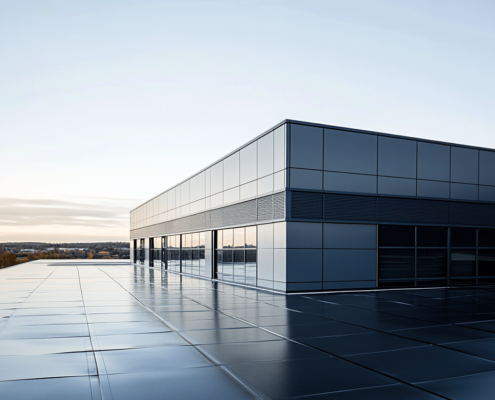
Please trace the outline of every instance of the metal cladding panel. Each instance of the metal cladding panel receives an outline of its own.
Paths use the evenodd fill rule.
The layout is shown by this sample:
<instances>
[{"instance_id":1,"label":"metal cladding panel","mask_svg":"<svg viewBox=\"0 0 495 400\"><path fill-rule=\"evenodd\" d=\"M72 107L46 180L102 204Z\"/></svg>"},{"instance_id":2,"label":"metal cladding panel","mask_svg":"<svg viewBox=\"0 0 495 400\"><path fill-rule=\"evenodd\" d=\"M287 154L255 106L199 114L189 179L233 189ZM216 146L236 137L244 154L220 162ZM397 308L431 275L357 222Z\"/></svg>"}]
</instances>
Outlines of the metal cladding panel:
<instances>
[{"instance_id":1,"label":"metal cladding panel","mask_svg":"<svg viewBox=\"0 0 495 400\"><path fill-rule=\"evenodd\" d=\"M291 192L291 208L292 218L303 219L314 219L319 220L323 219L323 193L301 192Z\"/></svg>"},{"instance_id":2,"label":"metal cladding panel","mask_svg":"<svg viewBox=\"0 0 495 400\"><path fill-rule=\"evenodd\" d=\"M281 219L285 218L285 192L279 192L281 193L274 194L273 197L273 219Z\"/></svg>"},{"instance_id":3,"label":"metal cladding panel","mask_svg":"<svg viewBox=\"0 0 495 400\"><path fill-rule=\"evenodd\" d=\"M445 224L449 224L449 202L412 199L384 198L378 198L378 221L391 222L396 221L418 223Z\"/></svg>"},{"instance_id":4,"label":"metal cladding panel","mask_svg":"<svg viewBox=\"0 0 495 400\"><path fill-rule=\"evenodd\" d=\"M131 238L150 237L174 234L186 232L220 228L226 226L254 224L258 221L267 221L275 219L283 219L285 215L285 193L281 192L256 199L201 213L149 226L131 231Z\"/></svg>"},{"instance_id":5,"label":"metal cladding panel","mask_svg":"<svg viewBox=\"0 0 495 400\"><path fill-rule=\"evenodd\" d=\"M474 225L491 226L495 225L495 206L486 204L458 203L452 203L451 208L451 223L458 225Z\"/></svg>"},{"instance_id":6,"label":"metal cladding panel","mask_svg":"<svg viewBox=\"0 0 495 400\"><path fill-rule=\"evenodd\" d=\"M289 219L306 220L339 221L354 221L376 223L395 223L443 225L491 226L495 226L495 205L489 204L481 204L451 201L372 196L331 194L327 193L303 192L291 191L291 214Z\"/></svg>"},{"instance_id":7,"label":"metal cladding panel","mask_svg":"<svg viewBox=\"0 0 495 400\"><path fill-rule=\"evenodd\" d=\"M343 195L325 194L325 205L324 209L325 213L325 220L337 220L360 221L376 221L377 217L377 198L369 196L355 196Z\"/></svg>"},{"instance_id":8,"label":"metal cladding panel","mask_svg":"<svg viewBox=\"0 0 495 400\"><path fill-rule=\"evenodd\" d=\"M258 221L264 221L273 219L273 200L272 196L267 196L258 199L257 209L258 213L257 218Z\"/></svg>"}]
</instances>

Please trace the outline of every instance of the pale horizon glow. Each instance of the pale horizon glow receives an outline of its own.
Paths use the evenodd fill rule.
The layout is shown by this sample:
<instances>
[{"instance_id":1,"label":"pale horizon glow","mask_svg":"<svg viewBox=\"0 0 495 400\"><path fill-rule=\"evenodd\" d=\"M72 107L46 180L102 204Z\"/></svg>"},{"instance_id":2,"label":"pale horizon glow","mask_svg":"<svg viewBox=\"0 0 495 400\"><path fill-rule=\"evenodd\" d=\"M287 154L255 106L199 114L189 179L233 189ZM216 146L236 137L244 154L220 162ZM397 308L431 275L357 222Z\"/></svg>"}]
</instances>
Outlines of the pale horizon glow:
<instances>
[{"instance_id":1,"label":"pale horizon glow","mask_svg":"<svg viewBox=\"0 0 495 400\"><path fill-rule=\"evenodd\" d=\"M449 0L402 2L391 0L315 0L213 1L91 0L38 0L0 1L0 131L2 154L0 161L0 241L78 242L129 240L129 211L148 199L169 188L286 118L491 148L495 148L493 54L495 3L487 0Z\"/></svg>"}]
</instances>

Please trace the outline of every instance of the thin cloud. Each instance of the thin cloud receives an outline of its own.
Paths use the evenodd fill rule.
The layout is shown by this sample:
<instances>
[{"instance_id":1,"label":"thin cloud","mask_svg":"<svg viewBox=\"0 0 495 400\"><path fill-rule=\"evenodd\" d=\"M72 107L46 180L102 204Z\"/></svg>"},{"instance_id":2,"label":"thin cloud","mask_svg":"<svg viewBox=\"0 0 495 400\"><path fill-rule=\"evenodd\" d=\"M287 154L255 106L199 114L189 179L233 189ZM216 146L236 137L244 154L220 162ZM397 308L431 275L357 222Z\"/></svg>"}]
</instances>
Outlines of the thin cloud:
<instances>
[{"instance_id":1,"label":"thin cloud","mask_svg":"<svg viewBox=\"0 0 495 400\"><path fill-rule=\"evenodd\" d=\"M78 226L97 227L101 228L120 227L128 226L129 222L129 211L135 206L136 202L134 199L124 199L108 201L104 199L95 199L96 203L49 199L30 199L8 198L0 198L0 226L9 227L30 227L47 225L64 227L73 226Z\"/></svg>"}]
</instances>

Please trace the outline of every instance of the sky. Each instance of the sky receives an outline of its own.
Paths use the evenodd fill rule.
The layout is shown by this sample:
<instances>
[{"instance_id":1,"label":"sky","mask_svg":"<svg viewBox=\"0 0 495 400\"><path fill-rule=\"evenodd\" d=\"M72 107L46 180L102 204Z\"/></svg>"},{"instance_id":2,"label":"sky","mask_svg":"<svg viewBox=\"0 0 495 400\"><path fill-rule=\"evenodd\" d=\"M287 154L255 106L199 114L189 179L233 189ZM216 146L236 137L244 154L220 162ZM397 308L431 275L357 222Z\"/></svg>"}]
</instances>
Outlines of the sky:
<instances>
[{"instance_id":1,"label":"sky","mask_svg":"<svg viewBox=\"0 0 495 400\"><path fill-rule=\"evenodd\" d=\"M0 242L17 241L59 242L129 240L129 210L179 182L286 118L495 148L495 49L495 2L488 0L345 0L153 1L143 0L0 0Z\"/></svg>"}]
</instances>

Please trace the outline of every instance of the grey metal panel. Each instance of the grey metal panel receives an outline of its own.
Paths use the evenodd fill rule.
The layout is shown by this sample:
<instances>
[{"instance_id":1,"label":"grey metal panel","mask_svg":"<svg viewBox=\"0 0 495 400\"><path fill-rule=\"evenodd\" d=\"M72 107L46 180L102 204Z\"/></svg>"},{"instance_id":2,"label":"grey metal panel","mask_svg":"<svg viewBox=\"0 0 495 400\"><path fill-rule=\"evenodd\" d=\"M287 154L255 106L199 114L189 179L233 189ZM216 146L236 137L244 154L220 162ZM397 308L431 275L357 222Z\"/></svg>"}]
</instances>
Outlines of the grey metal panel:
<instances>
[{"instance_id":1,"label":"grey metal panel","mask_svg":"<svg viewBox=\"0 0 495 400\"><path fill-rule=\"evenodd\" d=\"M257 189L258 195L262 195L273 191L273 175L268 175L268 176L261 178L257 180Z\"/></svg>"},{"instance_id":2,"label":"grey metal panel","mask_svg":"<svg viewBox=\"0 0 495 400\"><path fill-rule=\"evenodd\" d=\"M293 222L286 222L287 242L287 248L293 248L297 249L312 248L321 249L323 246L323 229L321 223Z\"/></svg>"},{"instance_id":3,"label":"grey metal panel","mask_svg":"<svg viewBox=\"0 0 495 400\"><path fill-rule=\"evenodd\" d=\"M255 142L250 145L244 148L240 152L240 183L241 185L245 183L250 182L257 179L257 142Z\"/></svg>"},{"instance_id":4,"label":"grey metal panel","mask_svg":"<svg viewBox=\"0 0 495 400\"><path fill-rule=\"evenodd\" d=\"M479 186L479 200L482 201L486 201L495 202L495 187L491 186Z\"/></svg>"},{"instance_id":5,"label":"grey metal panel","mask_svg":"<svg viewBox=\"0 0 495 400\"><path fill-rule=\"evenodd\" d=\"M448 182L450 178L450 146L422 142L418 142L418 179L444 181Z\"/></svg>"},{"instance_id":6,"label":"grey metal panel","mask_svg":"<svg viewBox=\"0 0 495 400\"><path fill-rule=\"evenodd\" d=\"M290 173L290 187L294 188L305 189L322 190L323 182L323 172L321 171L291 168Z\"/></svg>"},{"instance_id":7,"label":"grey metal panel","mask_svg":"<svg viewBox=\"0 0 495 400\"><path fill-rule=\"evenodd\" d=\"M271 133L263 137L258 140L257 151L258 152L257 163L258 169L257 167L258 178L260 178L273 173L274 158L274 135L272 131Z\"/></svg>"},{"instance_id":8,"label":"grey metal panel","mask_svg":"<svg viewBox=\"0 0 495 400\"><path fill-rule=\"evenodd\" d=\"M271 224L266 224L258 225L257 230L257 239L258 243L257 244L258 248L269 249L274 248L274 229L273 224L269 223Z\"/></svg>"},{"instance_id":9,"label":"grey metal panel","mask_svg":"<svg viewBox=\"0 0 495 400\"><path fill-rule=\"evenodd\" d=\"M258 278L267 281L273 281L274 268L273 261L273 249L257 249L257 255L258 259L257 262L257 274Z\"/></svg>"},{"instance_id":10,"label":"grey metal panel","mask_svg":"<svg viewBox=\"0 0 495 400\"><path fill-rule=\"evenodd\" d=\"M280 219L285 218L285 192L280 192L273 195L272 194L273 202L273 219Z\"/></svg>"},{"instance_id":11,"label":"grey metal panel","mask_svg":"<svg viewBox=\"0 0 495 400\"><path fill-rule=\"evenodd\" d=\"M259 279L258 277L257 281L257 285L258 287L262 287L272 289L274 288L274 282L271 280L267 280Z\"/></svg>"},{"instance_id":12,"label":"grey metal panel","mask_svg":"<svg viewBox=\"0 0 495 400\"><path fill-rule=\"evenodd\" d=\"M224 160L224 191L228 189L233 188L239 185L239 151Z\"/></svg>"},{"instance_id":13,"label":"grey metal panel","mask_svg":"<svg viewBox=\"0 0 495 400\"><path fill-rule=\"evenodd\" d=\"M479 151L479 183L482 185L490 185L495 186L495 152L483 151Z\"/></svg>"},{"instance_id":14,"label":"grey metal panel","mask_svg":"<svg viewBox=\"0 0 495 400\"><path fill-rule=\"evenodd\" d=\"M378 194L400 195L411 196L416 196L416 180L414 179L393 178L378 176Z\"/></svg>"},{"instance_id":15,"label":"grey metal panel","mask_svg":"<svg viewBox=\"0 0 495 400\"><path fill-rule=\"evenodd\" d=\"M322 282L322 249L287 249L287 282Z\"/></svg>"},{"instance_id":16,"label":"grey metal panel","mask_svg":"<svg viewBox=\"0 0 495 400\"><path fill-rule=\"evenodd\" d=\"M451 181L459 183L476 184L478 183L478 150L453 146L451 148Z\"/></svg>"},{"instance_id":17,"label":"grey metal panel","mask_svg":"<svg viewBox=\"0 0 495 400\"><path fill-rule=\"evenodd\" d=\"M335 171L376 175L377 171L377 136L352 132L324 129L324 169L330 171Z\"/></svg>"},{"instance_id":18,"label":"grey metal panel","mask_svg":"<svg viewBox=\"0 0 495 400\"><path fill-rule=\"evenodd\" d=\"M286 250L284 249L274 249L274 281L282 282L286 282Z\"/></svg>"},{"instance_id":19,"label":"grey metal panel","mask_svg":"<svg viewBox=\"0 0 495 400\"><path fill-rule=\"evenodd\" d=\"M463 184L455 183L451 183L451 198L453 199L474 200L478 200L478 185Z\"/></svg>"},{"instance_id":20,"label":"grey metal panel","mask_svg":"<svg viewBox=\"0 0 495 400\"><path fill-rule=\"evenodd\" d=\"M344 173L328 172L324 172L324 190L339 191L346 192L367 193L376 194L377 190L377 176Z\"/></svg>"},{"instance_id":21,"label":"grey metal panel","mask_svg":"<svg viewBox=\"0 0 495 400\"><path fill-rule=\"evenodd\" d=\"M323 273L323 281L329 281L373 280L376 276L376 250L357 250L328 249L324 250Z\"/></svg>"},{"instance_id":22,"label":"grey metal panel","mask_svg":"<svg viewBox=\"0 0 495 400\"><path fill-rule=\"evenodd\" d=\"M376 225L350 224L339 224L325 223L323 226L324 231L323 235L324 239L324 248L349 249L372 249L376 248Z\"/></svg>"},{"instance_id":23,"label":"grey metal panel","mask_svg":"<svg viewBox=\"0 0 495 400\"><path fill-rule=\"evenodd\" d=\"M273 247L276 248L281 249L285 249L287 246L287 226L286 222L279 222L273 224Z\"/></svg>"},{"instance_id":24,"label":"grey metal panel","mask_svg":"<svg viewBox=\"0 0 495 400\"><path fill-rule=\"evenodd\" d=\"M446 198L447 200L450 196L450 183L448 182L417 180L417 196L426 197Z\"/></svg>"},{"instance_id":25,"label":"grey metal panel","mask_svg":"<svg viewBox=\"0 0 495 400\"><path fill-rule=\"evenodd\" d=\"M416 178L416 141L385 137L380 136L378 139L378 175L408 178Z\"/></svg>"},{"instance_id":26,"label":"grey metal panel","mask_svg":"<svg viewBox=\"0 0 495 400\"><path fill-rule=\"evenodd\" d=\"M323 129L304 125L291 124L290 131L290 166L297 168L323 170Z\"/></svg>"},{"instance_id":27,"label":"grey metal panel","mask_svg":"<svg viewBox=\"0 0 495 400\"><path fill-rule=\"evenodd\" d=\"M285 125L282 125L274 131L274 171L276 172L282 170L286 167L285 158L285 136L286 138L285 129Z\"/></svg>"}]
</instances>

